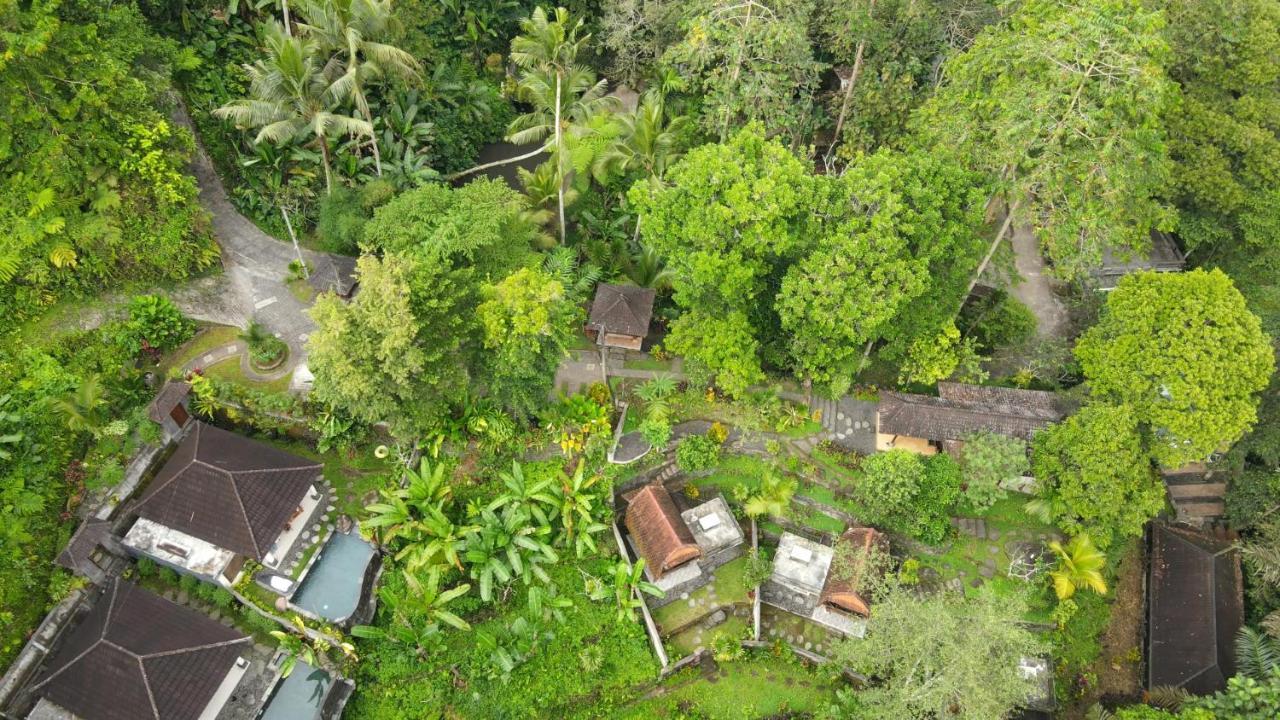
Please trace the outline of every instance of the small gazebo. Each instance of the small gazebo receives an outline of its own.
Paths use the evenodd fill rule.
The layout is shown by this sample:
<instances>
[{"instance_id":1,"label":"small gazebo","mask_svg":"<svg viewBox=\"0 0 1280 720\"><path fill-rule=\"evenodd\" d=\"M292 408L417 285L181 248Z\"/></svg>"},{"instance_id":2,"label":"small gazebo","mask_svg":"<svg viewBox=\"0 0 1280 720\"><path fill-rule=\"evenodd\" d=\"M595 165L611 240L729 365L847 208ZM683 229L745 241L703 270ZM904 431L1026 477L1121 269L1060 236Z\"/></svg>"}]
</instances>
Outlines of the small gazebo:
<instances>
[{"instance_id":1,"label":"small gazebo","mask_svg":"<svg viewBox=\"0 0 1280 720\"><path fill-rule=\"evenodd\" d=\"M644 339L648 335L655 295L654 290L635 286L602 283L598 285L586 327L587 334L599 345L641 351Z\"/></svg>"}]
</instances>

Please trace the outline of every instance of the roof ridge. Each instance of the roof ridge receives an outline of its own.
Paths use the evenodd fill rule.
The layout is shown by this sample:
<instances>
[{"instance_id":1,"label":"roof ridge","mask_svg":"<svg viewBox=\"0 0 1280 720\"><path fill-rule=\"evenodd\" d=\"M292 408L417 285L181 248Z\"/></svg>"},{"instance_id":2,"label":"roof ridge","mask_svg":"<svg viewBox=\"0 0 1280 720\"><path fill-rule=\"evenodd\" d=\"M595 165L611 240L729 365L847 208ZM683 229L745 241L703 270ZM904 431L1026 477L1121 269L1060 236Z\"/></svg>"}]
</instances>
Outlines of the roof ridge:
<instances>
[{"instance_id":1,"label":"roof ridge","mask_svg":"<svg viewBox=\"0 0 1280 720\"><path fill-rule=\"evenodd\" d=\"M143 686L146 691L153 715L156 720L160 720L160 715L150 683L150 679L146 671L145 664L142 657L135 655L143 680Z\"/></svg>"},{"instance_id":2,"label":"roof ridge","mask_svg":"<svg viewBox=\"0 0 1280 720\"><path fill-rule=\"evenodd\" d=\"M209 650L250 641L251 637L246 636L236 638L166 651L161 651L140 655L136 655L140 658L146 660L163 658L186 653Z\"/></svg>"},{"instance_id":3,"label":"roof ridge","mask_svg":"<svg viewBox=\"0 0 1280 720\"><path fill-rule=\"evenodd\" d=\"M135 510L147 505L181 476L193 465L198 462L208 465L199 459L200 430L205 424L198 420L194 424L193 432L194 438L194 445L191 460L185 465L180 468L176 468L169 478L154 488L148 487L135 506ZM162 471L168 465L167 461L161 468Z\"/></svg>"},{"instance_id":4,"label":"roof ridge","mask_svg":"<svg viewBox=\"0 0 1280 720\"><path fill-rule=\"evenodd\" d=\"M235 499L252 544L253 544L255 556L259 558L263 556L252 524L247 513L247 510L241 497L234 475L228 473L226 479L231 485L232 494Z\"/></svg>"},{"instance_id":5,"label":"roof ridge","mask_svg":"<svg viewBox=\"0 0 1280 720\"><path fill-rule=\"evenodd\" d=\"M247 470L236 470L222 469L222 471L233 476L261 473L291 471L318 468L323 468L323 463L314 463L312 464L288 467L268 468L262 468Z\"/></svg>"}]
</instances>

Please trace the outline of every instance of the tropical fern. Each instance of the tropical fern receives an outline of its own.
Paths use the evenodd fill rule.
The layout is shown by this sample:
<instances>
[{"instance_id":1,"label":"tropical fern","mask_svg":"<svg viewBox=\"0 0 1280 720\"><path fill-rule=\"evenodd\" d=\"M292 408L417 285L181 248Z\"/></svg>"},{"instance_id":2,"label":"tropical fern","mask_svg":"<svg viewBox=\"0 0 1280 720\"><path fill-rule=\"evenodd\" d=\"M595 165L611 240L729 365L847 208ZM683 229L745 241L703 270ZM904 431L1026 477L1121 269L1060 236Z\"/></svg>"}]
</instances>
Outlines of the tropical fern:
<instances>
[{"instance_id":1,"label":"tropical fern","mask_svg":"<svg viewBox=\"0 0 1280 720\"><path fill-rule=\"evenodd\" d=\"M49 261L56 267L60 269L70 267L75 267L77 263L77 255L74 249L70 246L66 244L60 244L53 247L49 253Z\"/></svg>"},{"instance_id":2,"label":"tropical fern","mask_svg":"<svg viewBox=\"0 0 1280 720\"><path fill-rule=\"evenodd\" d=\"M1147 704L1153 707L1172 712L1176 712L1191 698L1191 694L1183 688L1169 685L1159 685L1151 688L1146 692L1144 699Z\"/></svg>"},{"instance_id":3,"label":"tropical fern","mask_svg":"<svg viewBox=\"0 0 1280 720\"><path fill-rule=\"evenodd\" d=\"M1280 544L1251 542L1244 545L1243 550L1245 558L1266 584L1271 585L1280 585Z\"/></svg>"},{"instance_id":4,"label":"tropical fern","mask_svg":"<svg viewBox=\"0 0 1280 720\"><path fill-rule=\"evenodd\" d=\"M1239 673L1260 680L1269 676L1273 669L1280 668L1280 643L1257 629L1245 626L1240 629L1235 640L1236 659Z\"/></svg>"}]
</instances>

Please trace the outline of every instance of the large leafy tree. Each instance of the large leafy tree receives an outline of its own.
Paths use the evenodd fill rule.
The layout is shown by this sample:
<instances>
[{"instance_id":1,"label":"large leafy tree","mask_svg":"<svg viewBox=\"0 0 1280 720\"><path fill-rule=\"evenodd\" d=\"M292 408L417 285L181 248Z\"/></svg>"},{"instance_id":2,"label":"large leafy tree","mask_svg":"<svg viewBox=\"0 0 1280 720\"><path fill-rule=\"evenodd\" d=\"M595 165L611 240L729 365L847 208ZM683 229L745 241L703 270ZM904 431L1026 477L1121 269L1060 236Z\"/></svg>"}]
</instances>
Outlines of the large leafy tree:
<instances>
[{"instance_id":1,"label":"large leafy tree","mask_svg":"<svg viewBox=\"0 0 1280 720\"><path fill-rule=\"evenodd\" d=\"M1156 197L1165 190L1170 172L1161 113L1175 91L1162 70L1169 53L1161 32L1161 15L1138 0L1033 0L1019 5L1006 23L983 32L971 48L947 64L945 84L917 116L915 125L925 142L940 151L955 149L973 166L998 179L1010 219L1036 226L1043 249L1058 275L1069 279L1098 264L1105 249L1146 249L1151 227L1168 224L1170 217ZM992 243L989 259L1011 226L1006 221Z\"/></svg>"},{"instance_id":2,"label":"large leafy tree","mask_svg":"<svg viewBox=\"0 0 1280 720\"><path fill-rule=\"evenodd\" d=\"M1165 487L1153 470L1138 430L1138 423L1129 407L1098 404L1085 407L1064 421L1038 434L1033 444L1032 470L1040 485L1038 492L1040 499L1031 506L1057 525L1074 534L1087 532L1099 547L1105 548L1118 538L1139 536L1147 522L1165 507Z\"/></svg>"},{"instance_id":3,"label":"large leafy tree","mask_svg":"<svg viewBox=\"0 0 1280 720\"><path fill-rule=\"evenodd\" d=\"M318 327L308 340L310 370L315 374L315 399L334 404L367 423L390 422L394 433L407 436L435 429L465 391L466 374L459 354L466 323L467 288L449 272L403 253L390 253L381 258L367 255L358 260L357 271L361 292L348 303L329 293L321 297L310 311Z\"/></svg>"},{"instance_id":4,"label":"large leafy tree","mask_svg":"<svg viewBox=\"0 0 1280 720\"><path fill-rule=\"evenodd\" d=\"M706 145L692 150L668 170L667 184L636 183L629 198L645 219L641 236L668 262L676 304L689 311L673 322L669 346L717 374L720 385L732 393L739 393L761 377L758 336L768 334L779 325L772 312L768 278L780 276L788 260L802 251L810 242L812 175L809 168L778 142L765 140L761 126L754 125L735 134L727 143Z\"/></svg>"},{"instance_id":5,"label":"large leafy tree","mask_svg":"<svg viewBox=\"0 0 1280 720\"><path fill-rule=\"evenodd\" d=\"M477 312L482 329L485 361L482 373L489 395L518 417L529 418L544 404L551 390L556 370L579 325L581 312L560 282L541 269L522 268L484 291L485 299L479 306Z\"/></svg>"},{"instance_id":6,"label":"large leafy tree","mask_svg":"<svg viewBox=\"0 0 1280 720\"><path fill-rule=\"evenodd\" d=\"M263 36L268 56L243 67L250 80L249 96L224 105L213 112L216 116L231 120L241 127L258 129L254 143L268 142L275 145L286 145L300 141L319 147L328 192L333 191L329 141L342 136L374 136L373 126L369 121L346 114L338 105L344 93L334 83L340 78L318 53L318 44L314 39L291 36L282 25L274 22L264 27Z\"/></svg>"},{"instance_id":7,"label":"large leafy tree","mask_svg":"<svg viewBox=\"0 0 1280 720\"><path fill-rule=\"evenodd\" d=\"M1094 396L1127 405L1150 436L1152 457L1169 468L1202 460L1239 439L1255 423L1259 392L1265 388L1275 364L1272 346L1230 278L1219 270L1196 270L1180 274L1138 273L1125 277L1109 296L1101 320L1082 337L1075 351Z\"/></svg>"},{"instance_id":8,"label":"large leafy tree","mask_svg":"<svg viewBox=\"0 0 1280 720\"><path fill-rule=\"evenodd\" d=\"M1280 245L1280 112L1280 27L1280 6L1269 0L1167 0L1163 4L1167 23L1165 34L1173 51L1169 74L1182 87L1182 103L1170 106L1165 116L1174 165L1173 198L1179 209L1178 233L1191 250L1238 239L1250 245Z\"/></svg>"},{"instance_id":9,"label":"large leafy tree","mask_svg":"<svg viewBox=\"0 0 1280 720\"><path fill-rule=\"evenodd\" d=\"M779 2L775 0L701 0L685 15L690 18L685 40L668 51L665 62L690 68L703 94L700 122L704 130L724 142L738 129L757 120L769 131L789 133L794 147L807 137L806 130L811 126L813 94L822 65L815 60L807 33L813 9L812 2Z\"/></svg>"},{"instance_id":10,"label":"large leafy tree","mask_svg":"<svg viewBox=\"0 0 1280 720\"><path fill-rule=\"evenodd\" d=\"M920 720L955 717L976 720L1003 720L1026 699L1032 688L1019 669L1020 660L1043 653L1043 643L1025 626L1026 598L983 591L968 597L958 593L919 594L910 588L892 587L879 591L873 601L873 618L863 639L847 640L835 646L835 660L875 680L868 688L844 697L841 716L861 720L888 718Z\"/></svg>"}]
</instances>

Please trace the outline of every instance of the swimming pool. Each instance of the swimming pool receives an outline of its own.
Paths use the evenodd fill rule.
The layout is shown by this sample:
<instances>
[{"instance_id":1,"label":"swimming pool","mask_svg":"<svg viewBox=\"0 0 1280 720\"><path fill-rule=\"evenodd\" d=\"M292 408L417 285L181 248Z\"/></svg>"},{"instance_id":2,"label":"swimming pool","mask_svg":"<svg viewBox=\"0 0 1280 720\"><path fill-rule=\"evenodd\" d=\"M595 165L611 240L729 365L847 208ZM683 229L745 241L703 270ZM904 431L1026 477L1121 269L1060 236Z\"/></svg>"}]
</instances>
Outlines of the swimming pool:
<instances>
[{"instance_id":1,"label":"swimming pool","mask_svg":"<svg viewBox=\"0 0 1280 720\"><path fill-rule=\"evenodd\" d=\"M289 676L281 680L270 697L260 720L315 720L320 718L329 689L332 684L332 678L328 673L299 660Z\"/></svg>"},{"instance_id":2,"label":"swimming pool","mask_svg":"<svg viewBox=\"0 0 1280 720\"><path fill-rule=\"evenodd\" d=\"M333 622L343 622L354 613L358 605L367 568L375 552L375 548L356 534L347 534L335 532L320 551L319 555L307 573L291 601L296 607Z\"/></svg>"}]
</instances>

